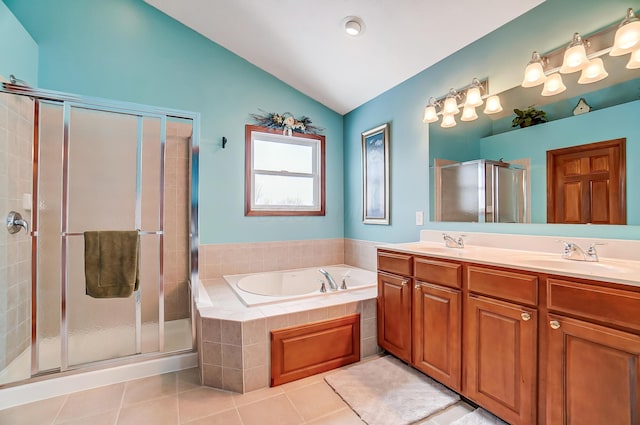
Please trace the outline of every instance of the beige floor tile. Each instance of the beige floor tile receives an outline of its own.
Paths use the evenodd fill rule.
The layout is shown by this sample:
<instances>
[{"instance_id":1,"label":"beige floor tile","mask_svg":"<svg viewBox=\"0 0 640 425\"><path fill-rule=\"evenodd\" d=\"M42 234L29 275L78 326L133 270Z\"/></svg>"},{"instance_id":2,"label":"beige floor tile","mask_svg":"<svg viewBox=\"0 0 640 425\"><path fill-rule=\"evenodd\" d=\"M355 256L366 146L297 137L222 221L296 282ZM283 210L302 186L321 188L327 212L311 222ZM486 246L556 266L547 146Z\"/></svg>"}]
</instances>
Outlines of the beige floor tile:
<instances>
[{"instance_id":1,"label":"beige floor tile","mask_svg":"<svg viewBox=\"0 0 640 425\"><path fill-rule=\"evenodd\" d=\"M236 409L232 409L217 414L185 423L182 423L182 425L243 425L238 412Z\"/></svg>"},{"instance_id":2,"label":"beige floor tile","mask_svg":"<svg viewBox=\"0 0 640 425\"><path fill-rule=\"evenodd\" d=\"M162 398L156 399L149 401L122 408L118 420L117 425L140 425L144 424L163 425L179 425L178 412L178 405L177 396L169 396Z\"/></svg>"},{"instance_id":3,"label":"beige floor tile","mask_svg":"<svg viewBox=\"0 0 640 425\"><path fill-rule=\"evenodd\" d=\"M305 423L302 418L295 409L293 405L285 395L283 394L277 396L259 401L251 404L239 407L238 410L242 420L243 425L263 425L267 424L290 425L297 425ZM268 414L268 422L266 416Z\"/></svg>"},{"instance_id":4,"label":"beige floor tile","mask_svg":"<svg viewBox=\"0 0 640 425\"><path fill-rule=\"evenodd\" d=\"M343 409L347 406L341 398L324 382L317 382L317 383L295 390L287 392L287 395L297 410L303 417L305 421L314 420L335 411Z\"/></svg>"},{"instance_id":5,"label":"beige floor tile","mask_svg":"<svg viewBox=\"0 0 640 425\"><path fill-rule=\"evenodd\" d=\"M309 425L363 425L364 423L350 408L346 408L335 412L312 421L308 422Z\"/></svg>"},{"instance_id":6,"label":"beige floor tile","mask_svg":"<svg viewBox=\"0 0 640 425\"><path fill-rule=\"evenodd\" d=\"M181 422L186 422L212 415L231 409L235 407L232 393L227 392L206 387L201 387L190 391L183 392L178 394L179 404L179 414Z\"/></svg>"},{"instance_id":7,"label":"beige floor tile","mask_svg":"<svg viewBox=\"0 0 640 425\"><path fill-rule=\"evenodd\" d=\"M320 382L324 382L324 376L328 373L320 373L312 376L294 381L281 385L279 386L286 392L291 391L306 386L314 384Z\"/></svg>"},{"instance_id":8,"label":"beige floor tile","mask_svg":"<svg viewBox=\"0 0 640 425\"><path fill-rule=\"evenodd\" d=\"M181 392L197 388L201 386L200 379L200 372L198 368L190 368L192 369L187 369L176 372L177 378L177 391Z\"/></svg>"},{"instance_id":9,"label":"beige floor tile","mask_svg":"<svg viewBox=\"0 0 640 425\"><path fill-rule=\"evenodd\" d=\"M166 374L158 375L131 381L126 383L123 401L123 406L127 406L136 403L148 401L153 399L177 394L177 378L175 373L168 373Z\"/></svg>"},{"instance_id":10,"label":"beige floor tile","mask_svg":"<svg viewBox=\"0 0 640 425\"><path fill-rule=\"evenodd\" d=\"M0 410L0 424L15 425L48 425L52 424L58 413L66 400L67 396L61 396L7 409Z\"/></svg>"},{"instance_id":11,"label":"beige floor tile","mask_svg":"<svg viewBox=\"0 0 640 425\"><path fill-rule=\"evenodd\" d=\"M121 403L125 387L125 383L120 383L75 393L69 395L58 416L56 424L73 419L78 419L98 414L119 408Z\"/></svg>"},{"instance_id":12,"label":"beige floor tile","mask_svg":"<svg viewBox=\"0 0 640 425\"><path fill-rule=\"evenodd\" d=\"M119 410L111 410L113 411L104 412L94 415L86 417L80 419L76 419L64 422L59 425L115 425L118 417Z\"/></svg>"},{"instance_id":13,"label":"beige floor tile","mask_svg":"<svg viewBox=\"0 0 640 425\"><path fill-rule=\"evenodd\" d=\"M265 388L253 391L247 393L234 395L234 402L236 407L238 407L253 403L261 400L285 393L281 386L275 387Z\"/></svg>"}]
</instances>

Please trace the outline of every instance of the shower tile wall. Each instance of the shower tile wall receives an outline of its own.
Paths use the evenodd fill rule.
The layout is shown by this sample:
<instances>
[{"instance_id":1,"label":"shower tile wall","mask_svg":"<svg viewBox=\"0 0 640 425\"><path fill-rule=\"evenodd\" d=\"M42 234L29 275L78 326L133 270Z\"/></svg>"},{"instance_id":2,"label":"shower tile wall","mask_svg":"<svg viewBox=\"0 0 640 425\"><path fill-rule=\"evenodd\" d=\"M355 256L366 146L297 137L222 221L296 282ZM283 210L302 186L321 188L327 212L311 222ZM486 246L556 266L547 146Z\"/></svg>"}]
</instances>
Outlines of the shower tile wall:
<instances>
[{"instance_id":1,"label":"shower tile wall","mask_svg":"<svg viewBox=\"0 0 640 425\"><path fill-rule=\"evenodd\" d=\"M23 229L17 234L11 235L3 229L0 233L0 319L0 371L4 368L29 347L31 331L31 266L31 239ZM32 193L32 147L34 102L28 97L0 94L0 214L3 218L11 210L17 211L31 224L30 211L23 208L23 195Z\"/></svg>"},{"instance_id":2,"label":"shower tile wall","mask_svg":"<svg viewBox=\"0 0 640 425\"><path fill-rule=\"evenodd\" d=\"M167 133L165 159L165 183L164 187L165 205L164 251L165 321L171 321L190 317L189 308L189 266L188 262L189 240L188 236L189 228L188 209L184 206L189 204L189 143L192 129L191 125L186 126L172 125L167 127Z\"/></svg>"}]
</instances>

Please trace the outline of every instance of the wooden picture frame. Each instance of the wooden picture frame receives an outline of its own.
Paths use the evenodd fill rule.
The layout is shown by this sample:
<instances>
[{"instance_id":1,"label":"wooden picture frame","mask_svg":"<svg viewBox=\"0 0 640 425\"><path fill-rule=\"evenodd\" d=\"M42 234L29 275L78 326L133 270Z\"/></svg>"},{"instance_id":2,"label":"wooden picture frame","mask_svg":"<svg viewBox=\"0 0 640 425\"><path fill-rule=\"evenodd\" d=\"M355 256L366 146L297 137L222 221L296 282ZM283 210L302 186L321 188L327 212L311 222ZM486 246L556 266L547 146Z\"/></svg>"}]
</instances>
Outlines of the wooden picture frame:
<instances>
[{"instance_id":1,"label":"wooden picture frame","mask_svg":"<svg viewBox=\"0 0 640 425\"><path fill-rule=\"evenodd\" d=\"M389 122L362 133L361 132L362 154L362 196L363 200L362 207L363 214L362 219L364 224L373 224L386 225L390 224L389 215L389 195L390 191L389 178Z\"/></svg>"}]
</instances>

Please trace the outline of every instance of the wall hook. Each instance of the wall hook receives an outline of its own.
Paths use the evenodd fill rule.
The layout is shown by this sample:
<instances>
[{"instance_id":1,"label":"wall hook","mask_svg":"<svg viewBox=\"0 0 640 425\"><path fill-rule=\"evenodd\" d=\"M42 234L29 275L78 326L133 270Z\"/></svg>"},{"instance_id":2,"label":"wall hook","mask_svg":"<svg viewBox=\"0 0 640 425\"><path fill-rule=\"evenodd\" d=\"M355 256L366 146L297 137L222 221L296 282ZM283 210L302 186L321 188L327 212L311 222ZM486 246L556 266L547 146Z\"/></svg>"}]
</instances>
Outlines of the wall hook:
<instances>
[{"instance_id":1,"label":"wall hook","mask_svg":"<svg viewBox=\"0 0 640 425\"><path fill-rule=\"evenodd\" d=\"M227 138L223 136L222 139L222 148L224 149L227 143Z\"/></svg>"}]
</instances>

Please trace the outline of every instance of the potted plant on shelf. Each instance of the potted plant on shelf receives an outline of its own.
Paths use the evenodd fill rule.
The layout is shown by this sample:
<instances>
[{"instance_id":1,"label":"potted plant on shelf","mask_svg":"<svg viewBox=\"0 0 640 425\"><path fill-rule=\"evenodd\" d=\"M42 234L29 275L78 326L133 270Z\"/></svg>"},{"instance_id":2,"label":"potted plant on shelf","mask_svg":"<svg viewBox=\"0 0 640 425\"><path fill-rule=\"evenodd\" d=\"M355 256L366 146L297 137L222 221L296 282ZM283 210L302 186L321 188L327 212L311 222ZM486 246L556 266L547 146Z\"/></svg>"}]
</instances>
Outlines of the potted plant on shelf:
<instances>
[{"instance_id":1,"label":"potted plant on shelf","mask_svg":"<svg viewBox=\"0 0 640 425\"><path fill-rule=\"evenodd\" d=\"M512 121L512 127L520 126L522 128L539 124L547 122L548 120L544 111L537 109L533 106L529 106L527 109L523 110L518 109L514 109L516 116Z\"/></svg>"}]
</instances>

